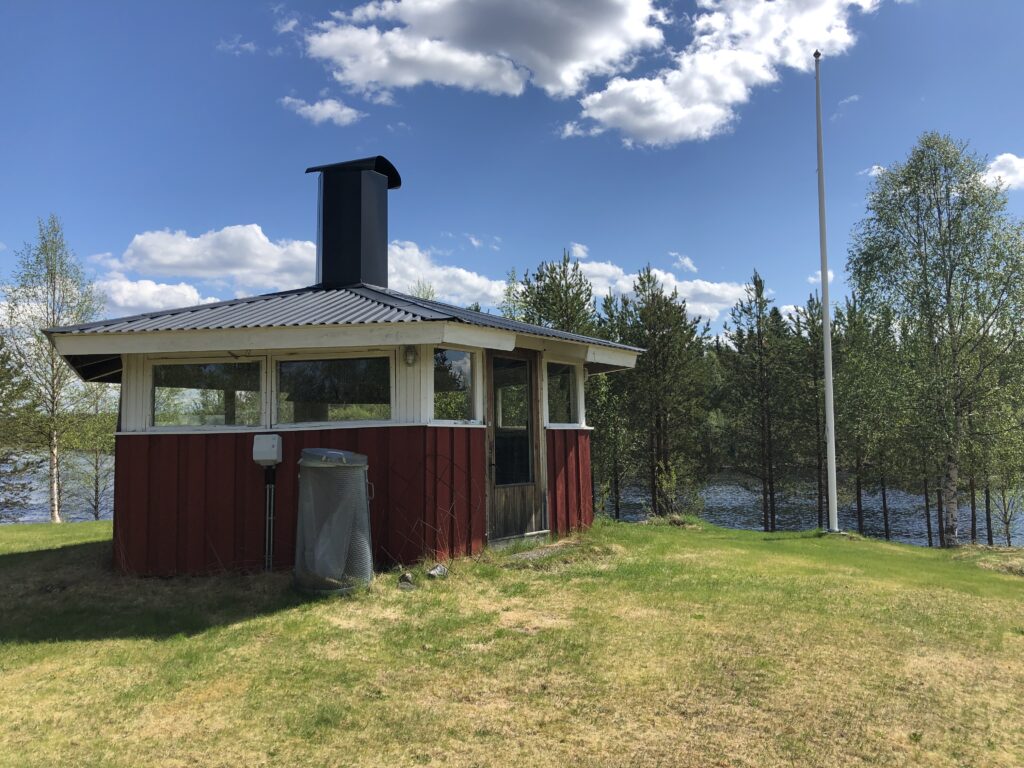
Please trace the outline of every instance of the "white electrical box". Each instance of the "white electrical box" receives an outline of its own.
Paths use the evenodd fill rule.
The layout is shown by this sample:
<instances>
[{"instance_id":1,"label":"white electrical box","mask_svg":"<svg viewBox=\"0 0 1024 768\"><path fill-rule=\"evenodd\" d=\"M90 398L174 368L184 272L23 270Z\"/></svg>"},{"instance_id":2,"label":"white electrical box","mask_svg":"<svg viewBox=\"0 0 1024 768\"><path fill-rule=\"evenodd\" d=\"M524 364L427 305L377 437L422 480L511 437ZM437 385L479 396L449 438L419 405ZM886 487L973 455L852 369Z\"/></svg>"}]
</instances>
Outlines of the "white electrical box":
<instances>
[{"instance_id":1,"label":"white electrical box","mask_svg":"<svg viewBox=\"0 0 1024 768\"><path fill-rule=\"evenodd\" d=\"M276 434L255 434L253 444L253 461L262 466L273 466L282 462L282 445L280 436Z\"/></svg>"}]
</instances>

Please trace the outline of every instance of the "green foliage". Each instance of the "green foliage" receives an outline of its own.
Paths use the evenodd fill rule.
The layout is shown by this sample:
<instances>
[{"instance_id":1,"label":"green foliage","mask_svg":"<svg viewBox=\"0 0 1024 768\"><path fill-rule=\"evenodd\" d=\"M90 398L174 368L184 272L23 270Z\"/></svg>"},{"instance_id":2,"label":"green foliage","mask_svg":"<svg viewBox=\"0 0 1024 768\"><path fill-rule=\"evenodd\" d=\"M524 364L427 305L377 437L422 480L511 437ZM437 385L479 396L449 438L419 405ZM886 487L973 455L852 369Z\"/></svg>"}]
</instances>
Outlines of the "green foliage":
<instances>
[{"instance_id":1,"label":"green foliage","mask_svg":"<svg viewBox=\"0 0 1024 768\"><path fill-rule=\"evenodd\" d=\"M0 521L26 504L31 487L31 475L39 468L39 462L25 453L25 420L31 416L32 408L28 383L20 372L13 364L11 355L6 347L6 341L0 336Z\"/></svg>"},{"instance_id":2,"label":"green foliage","mask_svg":"<svg viewBox=\"0 0 1024 768\"><path fill-rule=\"evenodd\" d=\"M419 298L427 300L437 300L437 292L433 285L428 281L418 278L410 291L410 295Z\"/></svg>"},{"instance_id":3,"label":"green foliage","mask_svg":"<svg viewBox=\"0 0 1024 768\"><path fill-rule=\"evenodd\" d=\"M924 133L904 163L894 163L876 178L869 194L867 216L857 227L849 261L850 276L867 313L877 316L888 311L898 332L899 357L905 362L901 388L907 394L912 441L921 446L925 456L923 472L941 474L944 503L943 525L946 541L957 543L956 505L962 467L977 467L984 453L985 428L1003 403L1013 403L1011 428L1021 429L1021 381L1024 376L1024 358L1018 325L1024 310L1024 227L1006 214L1006 192L985 182L986 160L970 152L965 144L935 133Z\"/></svg>"},{"instance_id":4,"label":"green foliage","mask_svg":"<svg viewBox=\"0 0 1024 768\"><path fill-rule=\"evenodd\" d=\"M87 322L102 310L102 301L66 243L60 221L52 214L48 219L39 221L37 241L18 251L14 281L3 286L5 304L4 333L12 363L27 381L29 398L36 404L32 418L23 419L24 435L27 445L46 449L49 459L51 521L61 522L61 466L63 443L81 424L86 411L84 390L74 373L42 333L44 329Z\"/></svg>"},{"instance_id":5,"label":"green foliage","mask_svg":"<svg viewBox=\"0 0 1024 768\"><path fill-rule=\"evenodd\" d=\"M663 514L658 489L663 475L670 470L679 473L691 487L699 482L701 436L707 413L706 364L704 353L709 327L700 317L689 318L686 303L674 288L669 294L649 267L641 270L633 287L633 295L604 302L607 328L614 329L618 341L644 349L635 369L617 374L623 387L621 403L625 408L625 419L632 436L629 447L633 455L632 462L644 477L655 514Z\"/></svg>"}]
</instances>

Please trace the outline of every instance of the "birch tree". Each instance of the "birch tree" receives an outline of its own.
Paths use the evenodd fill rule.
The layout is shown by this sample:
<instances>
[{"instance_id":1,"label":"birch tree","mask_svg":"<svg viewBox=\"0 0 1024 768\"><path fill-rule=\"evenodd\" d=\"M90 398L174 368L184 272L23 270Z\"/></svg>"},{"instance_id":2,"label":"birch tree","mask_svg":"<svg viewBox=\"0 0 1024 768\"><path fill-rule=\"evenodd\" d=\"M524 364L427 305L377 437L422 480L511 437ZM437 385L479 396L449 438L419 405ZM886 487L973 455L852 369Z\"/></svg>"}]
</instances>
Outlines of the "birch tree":
<instances>
[{"instance_id":1,"label":"birch tree","mask_svg":"<svg viewBox=\"0 0 1024 768\"><path fill-rule=\"evenodd\" d=\"M985 179L986 161L968 150L965 144L936 133L926 133L903 162L893 164L876 178L868 195L867 215L856 228L848 265L854 287L869 308L890 307L896 320L918 343L905 345L918 379L917 417L937 434L935 462L940 468L943 500L942 523L945 543L958 544L957 508L961 469L969 440L973 413L992 407L1002 396L992 370L1021 367L1019 319L1024 311L1024 230L1007 215L1005 190Z\"/></svg>"},{"instance_id":2,"label":"birch tree","mask_svg":"<svg viewBox=\"0 0 1024 768\"><path fill-rule=\"evenodd\" d=\"M4 287L5 310L4 331L12 362L27 380L29 395L38 405L34 417L26 420L27 435L35 444L46 449L49 472L49 496L50 518L53 523L61 522L61 476L62 450L65 439L81 420L84 409L79 402L84 392L76 376L43 334L44 329L72 325L92 320L102 308L100 298L66 243L61 223L54 214L47 219L39 221L37 241L27 245L16 254L18 259L13 282Z\"/></svg>"}]
</instances>

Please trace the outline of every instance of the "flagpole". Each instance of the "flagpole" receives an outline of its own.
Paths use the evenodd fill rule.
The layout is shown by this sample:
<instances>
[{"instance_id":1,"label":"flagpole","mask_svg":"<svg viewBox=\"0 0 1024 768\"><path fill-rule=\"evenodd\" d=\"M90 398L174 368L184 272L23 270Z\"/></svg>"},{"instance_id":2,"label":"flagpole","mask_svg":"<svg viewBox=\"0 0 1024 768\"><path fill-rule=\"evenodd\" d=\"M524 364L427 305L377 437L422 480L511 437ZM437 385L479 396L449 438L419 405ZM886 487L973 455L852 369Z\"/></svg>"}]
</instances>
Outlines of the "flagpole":
<instances>
[{"instance_id":1,"label":"flagpole","mask_svg":"<svg viewBox=\"0 0 1024 768\"><path fill-rule=\"evenodd\" d=\"M837 503L835 435L831 330L825 206L825 186L824 181L820 73L820 51L816 50L814 54L815 66L817 143L817 173L819 229L822 295L822 314L826 435L827 453L829 532L839 532Z\"/></svg>"}]
</instances>

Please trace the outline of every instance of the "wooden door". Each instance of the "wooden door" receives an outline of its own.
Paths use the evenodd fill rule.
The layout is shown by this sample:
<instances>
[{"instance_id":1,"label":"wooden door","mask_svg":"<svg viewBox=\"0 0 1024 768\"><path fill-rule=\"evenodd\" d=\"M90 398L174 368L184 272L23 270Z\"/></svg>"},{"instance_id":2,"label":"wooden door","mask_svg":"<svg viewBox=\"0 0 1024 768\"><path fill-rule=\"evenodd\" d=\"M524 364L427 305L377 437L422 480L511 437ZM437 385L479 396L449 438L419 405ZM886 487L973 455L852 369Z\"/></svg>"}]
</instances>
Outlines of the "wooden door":
<instances>
[{"instance_id":1,"label":"wooden door","mask_svg":"<svg viewBox=\"0 0 1024 768\"><path fill-rule=\"evenodd\" d=\"M538 390L538 357L536 353L515 351L489 354L487 369L487 409L489 469L488 541L526 535L546 529L540 479L539 442L541 435L537 394Z\"/></svg>"}]
</instances>

